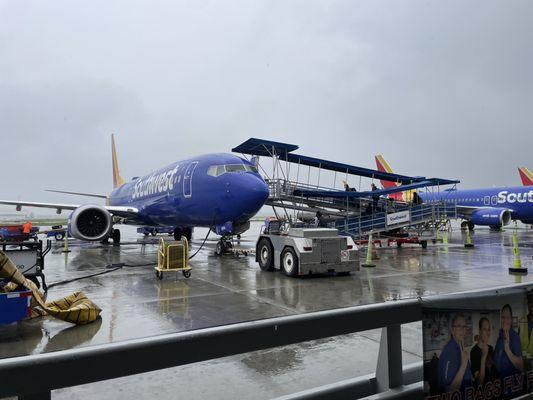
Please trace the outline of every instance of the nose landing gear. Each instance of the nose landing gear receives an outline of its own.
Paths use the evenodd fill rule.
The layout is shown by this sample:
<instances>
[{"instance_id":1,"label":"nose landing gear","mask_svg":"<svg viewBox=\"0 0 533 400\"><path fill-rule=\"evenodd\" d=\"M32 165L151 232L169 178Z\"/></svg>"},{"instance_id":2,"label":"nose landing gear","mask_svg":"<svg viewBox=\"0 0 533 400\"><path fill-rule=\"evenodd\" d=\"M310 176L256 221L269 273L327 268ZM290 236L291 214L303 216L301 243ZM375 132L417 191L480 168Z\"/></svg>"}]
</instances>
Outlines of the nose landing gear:
<instances>
[{"instance_id":1,"label":"nose landing gear","mask_svg":"<svg viewBox=\"0 0 533 400\"><path fill-rule=\"evenodd\" d=\"M224 255L222 254L229 252L233 249L233 246L232 241L225 237L222 237L217 243L215 249L215 254L218 256Z\"/></svg>"}]
</instances>

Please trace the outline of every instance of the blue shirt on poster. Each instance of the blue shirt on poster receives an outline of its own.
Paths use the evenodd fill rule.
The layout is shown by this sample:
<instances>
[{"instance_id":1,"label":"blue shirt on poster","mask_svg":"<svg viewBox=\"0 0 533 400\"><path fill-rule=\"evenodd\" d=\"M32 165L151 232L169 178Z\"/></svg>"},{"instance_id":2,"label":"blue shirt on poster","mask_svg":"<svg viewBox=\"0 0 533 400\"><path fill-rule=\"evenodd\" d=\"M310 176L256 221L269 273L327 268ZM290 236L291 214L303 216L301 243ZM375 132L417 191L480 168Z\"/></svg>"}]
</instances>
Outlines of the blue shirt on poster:
<instances>
[{"instance_id":1,"label":"blue shirt on poster","mask_svg":"<svg viewBox=\"0 0 533 400\"><path fill-rule=\"evenodd\" d=\"M443 349L439 359L438 369L439 385L441 393L445 393L450 391L450 386L461 366L461 349L459 343L452 337ZM471 371L470 362L469 360L462 379L460 390L464 393L465 388L472 386L472 376Z\"/></svg>"},{"instance_id":2,"label":"blue shirt on poster","mask_svg":"<svg viewBox=\"0 0 533 400\"><path fill-rule=\"evenodd\" d=\"M521 373L513 364L505 352L504 347L504 339L503 332L501 329L495 346L494 355L494 362L497 368L500 373L500 377L502 380L509 376L516 374ZM509 330L509 346L512 353L517 356L521 357L522 354L520 338L513 328Z\"/></svg>"}]
</instances>

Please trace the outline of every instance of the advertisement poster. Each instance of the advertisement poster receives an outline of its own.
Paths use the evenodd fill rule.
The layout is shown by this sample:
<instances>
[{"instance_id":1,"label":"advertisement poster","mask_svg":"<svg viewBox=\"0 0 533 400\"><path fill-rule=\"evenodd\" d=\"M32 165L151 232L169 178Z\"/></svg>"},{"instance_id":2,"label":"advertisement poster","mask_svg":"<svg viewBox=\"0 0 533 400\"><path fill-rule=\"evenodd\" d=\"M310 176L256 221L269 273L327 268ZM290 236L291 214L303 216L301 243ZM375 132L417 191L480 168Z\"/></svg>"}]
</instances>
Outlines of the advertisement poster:
<instances>
[{"instance_id":1,"label":"advertisement poster","mask_svg":"<svg viewBox=\"0 0 533 400\"><path fill-rule=\"evenodd\" d=\"M455 295L445 299L423 302L423 338L424 384L425 399L434 400L480 400L520 398L533 391L533 292L521 289L475 295L472 297Z\"/></svg>"}]
</instances>

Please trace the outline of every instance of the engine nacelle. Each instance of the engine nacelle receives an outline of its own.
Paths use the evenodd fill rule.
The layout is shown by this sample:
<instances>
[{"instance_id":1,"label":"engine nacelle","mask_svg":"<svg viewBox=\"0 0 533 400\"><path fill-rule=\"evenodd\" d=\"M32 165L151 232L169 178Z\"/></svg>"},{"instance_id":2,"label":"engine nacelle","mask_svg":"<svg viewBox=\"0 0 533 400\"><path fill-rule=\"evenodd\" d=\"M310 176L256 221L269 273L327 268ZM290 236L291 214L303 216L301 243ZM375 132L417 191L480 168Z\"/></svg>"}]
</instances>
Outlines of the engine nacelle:
<instances>
[{"instance_id":1,"label":"engine nacelle","mask_svg":"<svg viewBox=\"0 0 533 400\"><path fill-rule=\"evenodd\" d=\"M476 211L472 213L471 218L471 222L477 225L489 226L500 227L503 225L507 225L511 220L511 214L509 210L500 208L484 208Z\"/></svg>"},{"instance_id":2,"label":"engine nacelle","mask_svg":"<svg viewBox=\"0 0 533 400\"><path fill-rule=\"evenodd\" d=\"M72 212L68 220L68 228L71 235L78 239L88 241L99 241L105 239L110 235L112 228L112 216L104 207L96 205L85 205L80 207L79 207Z\"/></svg>"}]
</instances>

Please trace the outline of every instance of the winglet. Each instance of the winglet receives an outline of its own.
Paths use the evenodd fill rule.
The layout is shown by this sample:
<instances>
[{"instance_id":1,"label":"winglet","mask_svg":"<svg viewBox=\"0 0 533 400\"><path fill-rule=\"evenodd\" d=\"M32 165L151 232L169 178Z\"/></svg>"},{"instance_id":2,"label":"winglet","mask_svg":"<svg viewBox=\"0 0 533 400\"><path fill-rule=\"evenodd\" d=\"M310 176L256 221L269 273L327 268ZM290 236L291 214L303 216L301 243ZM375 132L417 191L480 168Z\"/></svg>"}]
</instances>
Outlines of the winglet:
<instances>
[{"instance_id":1,"label":"winglet","mask_svg":"<svg viewBox=\"0 0 533 400\"><path fill-rule=\"evenodd\" d=\"M113 179L113 188L115 189L121 186L125 183L123 179L120 175L119 167L116 152L116 150L114 138L114 134L111 135L112 149L112 157Z\"/></svg>"},{"instance_id":2,"label":"winglet","mask_svg":"<svg viewBox=\"0 0 533 400\"><path fill-rule=\"evenodd\" d=\"M532 186L533 184L533 173L526 167L520 167L518 169L522 182L524 186Z\"/></svg>"}]
</instances>

